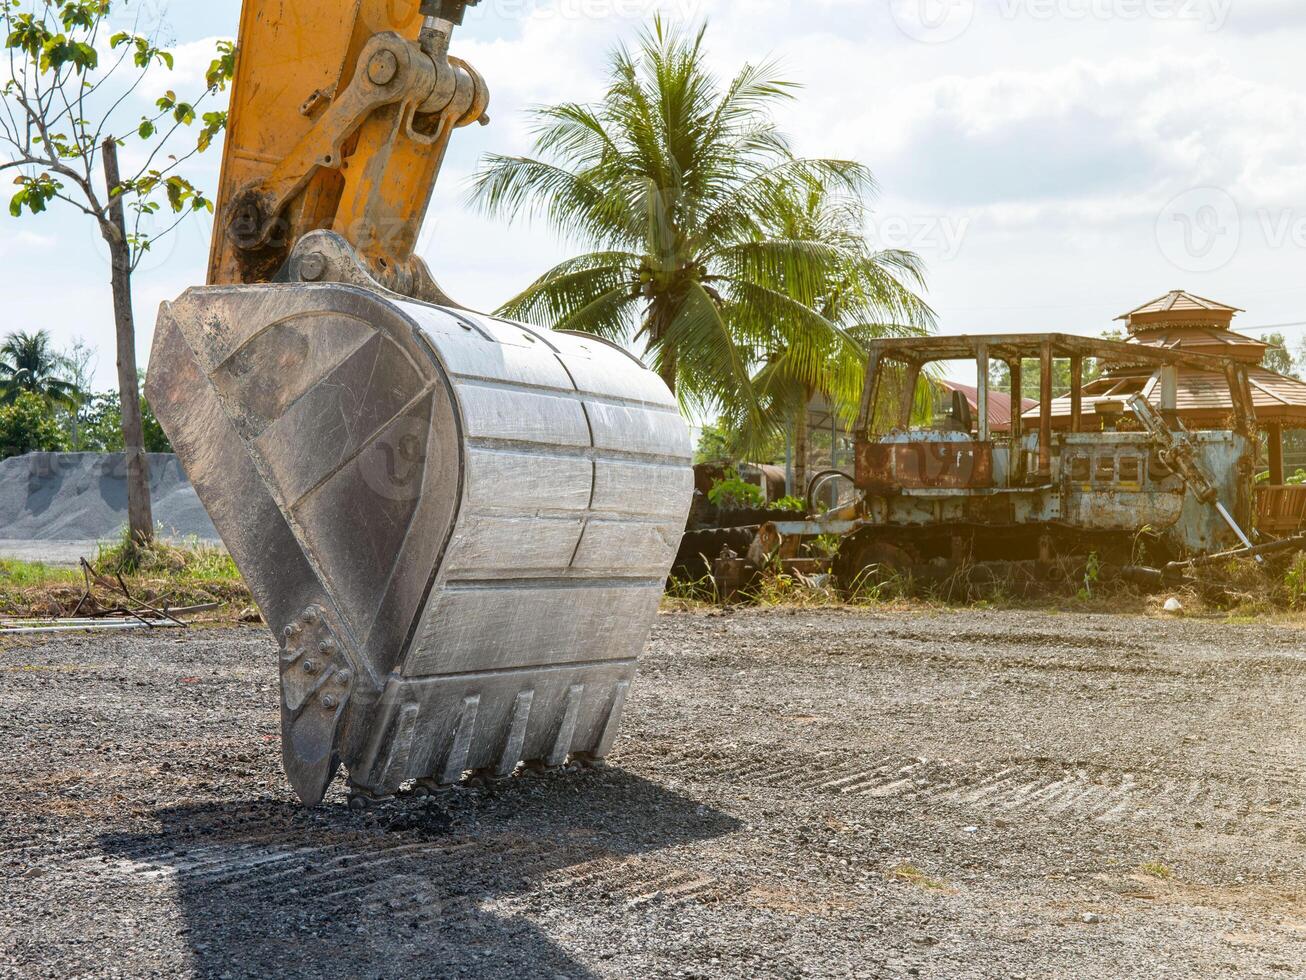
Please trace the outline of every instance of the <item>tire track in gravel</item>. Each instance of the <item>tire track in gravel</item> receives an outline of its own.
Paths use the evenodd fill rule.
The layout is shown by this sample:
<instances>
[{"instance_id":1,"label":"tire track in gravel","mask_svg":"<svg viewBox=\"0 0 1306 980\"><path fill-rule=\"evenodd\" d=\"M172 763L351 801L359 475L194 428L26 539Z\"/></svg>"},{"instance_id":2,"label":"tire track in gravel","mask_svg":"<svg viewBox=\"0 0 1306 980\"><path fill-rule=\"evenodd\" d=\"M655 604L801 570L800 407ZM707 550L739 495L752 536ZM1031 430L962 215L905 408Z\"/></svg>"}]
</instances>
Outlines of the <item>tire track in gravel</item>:
<instances>
[{"instance_id":1,"label":"tire track in gravel","mask_svg":"<svg viewBox=\"0 0 1306 980\"><path fill-rule=\"evenodd\" d=\"M164 884L193 894L213 892L224 900L270 905L287 901L306 902L326 912L350 909L373 898L391 914L435 916L443 905L441 882L460 866L483 861L488 851L521 882L523 896L540 894L620 901L631 907L655 903L674 905L723 901L747 891L749 886L650 858L607 855L580 860L554 842L515 838L488 842L484 839L434 842L406 839L362 843L352 836L324 842L320 833L269 833L234 842L184 844L142 841L104 853L92 843L41 855L43 864L80 874L108 877L130 885Z\"/></svg>"},{"instance_id":2,"label":"tire track in gravel","mask_svg":"<svg viewBox=\"0 0 1306 980\"><path fill-rule=\"evenodd\" d=\"M1085 765L1069 765L1048 760L982 761L945 760L889 754L853 761L833 753L777 768L774 758L746 757L737 762L714 755L688 754L660 761L695 783L723 783L786 794L848 798L889 799L985 812L1014 819L1026 816L1117 824L1230 824L1233 832L1241 836L1259 836L1268 833L1287 840L1301 837L1306 808L1302 800L1256 799L1241 796L1215 781L1126 772Z\"/></svg>"}]
</instances>

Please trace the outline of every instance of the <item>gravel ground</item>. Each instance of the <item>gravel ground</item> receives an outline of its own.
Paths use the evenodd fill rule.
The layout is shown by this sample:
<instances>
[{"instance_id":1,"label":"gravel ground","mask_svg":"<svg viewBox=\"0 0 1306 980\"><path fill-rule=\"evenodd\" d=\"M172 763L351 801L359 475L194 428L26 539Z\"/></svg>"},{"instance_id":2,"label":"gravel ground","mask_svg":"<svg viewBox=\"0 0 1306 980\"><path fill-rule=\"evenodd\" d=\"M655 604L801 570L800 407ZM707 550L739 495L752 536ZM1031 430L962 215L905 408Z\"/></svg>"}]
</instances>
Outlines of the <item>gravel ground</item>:
<instances>
[{"instance_id":1,"label":"gravel ground","mask_svg":"<svg viewBox=\"0 0 1306 980\"><path fill-rule=\"evenodd\" d=\"M296 807L279 773L274 644L258 630L6 642L0 653L0 972L7 976L636 977L1306 977L1306 731L1306 642L1294 627L1025 612L867 613L839 612L661 616L612 769L531 777L356 816L337 793L315 812Z\"/></svg>"}]
</instances>

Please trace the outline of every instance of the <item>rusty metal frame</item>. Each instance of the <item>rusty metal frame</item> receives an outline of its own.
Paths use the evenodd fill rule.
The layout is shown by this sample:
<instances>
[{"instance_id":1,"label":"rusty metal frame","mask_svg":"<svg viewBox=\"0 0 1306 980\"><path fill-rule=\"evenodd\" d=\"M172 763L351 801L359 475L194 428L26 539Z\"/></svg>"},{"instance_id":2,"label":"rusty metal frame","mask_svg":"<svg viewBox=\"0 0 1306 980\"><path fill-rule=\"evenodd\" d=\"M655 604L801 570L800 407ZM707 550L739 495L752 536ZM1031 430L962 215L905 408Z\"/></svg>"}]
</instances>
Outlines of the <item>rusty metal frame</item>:
<instances>
[{"instance_id":1,"label":"rusty metal frame","mask_svg":"<svg viewBox=\"0 0 1306 980\"><path fill-rule=\"evenodd\" d=\"M878 373L886 361L922 366L934 361L996 359L1008 362L1012 366L1013 391L1019 391L1021 361L1066 358L1072 361L1072 402L1082 407L1082 361L1089 357L1123 366L1137 365L1154 368L1183 367L1225 376L1229 383L1237 431L1245 433L1255 430L1255 412L1246 367L1226 358L1168 348L1157 348L1123 342L1061 333L1038 333L885 338L869 341L866 346L868 356L867 381L856 432L864 435L869 427L876 401L871 390L878 382ZM1013 403L1011 437L1014 444L1020 439L1022 423ZM987 395L987 376L978 378L979 388Z\"/></svg>"}]
</instances>

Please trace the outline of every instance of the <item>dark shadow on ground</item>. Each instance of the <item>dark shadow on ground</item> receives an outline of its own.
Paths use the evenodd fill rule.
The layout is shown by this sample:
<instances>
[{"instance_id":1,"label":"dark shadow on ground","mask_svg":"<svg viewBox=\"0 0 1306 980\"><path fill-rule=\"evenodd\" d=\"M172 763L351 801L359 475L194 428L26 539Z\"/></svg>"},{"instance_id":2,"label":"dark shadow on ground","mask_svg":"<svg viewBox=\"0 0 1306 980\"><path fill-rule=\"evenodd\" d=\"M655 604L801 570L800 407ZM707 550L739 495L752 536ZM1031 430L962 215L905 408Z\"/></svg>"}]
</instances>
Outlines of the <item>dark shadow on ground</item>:
<instances>
[{"instance_id":1,"label":"dark shadow on ground","mask_svg":"<svg viewBox=\"0 0 1306 980\"><path fill-rule=\"evenodd\" d=\"M160 810L157 834L105 836L104 852L142 870L171 869L197 977L586 977L592 975L523 913L529 905L512 900L537 888L590 889L601 902L605 863L731 832L736 820L626 772L608 771L517 778L482 790L458 790L432 801L406 800L362 815L350 811L340 802L310 811L284 801L253 801Z\"/></svg>"}]
</instances>

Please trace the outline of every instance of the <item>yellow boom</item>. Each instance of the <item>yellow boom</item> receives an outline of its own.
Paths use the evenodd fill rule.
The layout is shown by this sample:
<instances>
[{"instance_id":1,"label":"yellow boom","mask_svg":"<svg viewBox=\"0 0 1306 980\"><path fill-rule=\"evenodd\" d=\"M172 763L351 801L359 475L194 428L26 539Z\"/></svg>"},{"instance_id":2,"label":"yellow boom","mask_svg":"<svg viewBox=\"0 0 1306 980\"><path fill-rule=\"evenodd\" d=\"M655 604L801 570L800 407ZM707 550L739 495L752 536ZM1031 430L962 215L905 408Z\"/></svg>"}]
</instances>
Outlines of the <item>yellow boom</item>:
<instances>
[{"instance_id":1,"label":"yellow boom","mask_svg":"<svg viewBox=\"0 0 1306 980\"><path fill-rule=\"evenodd\" d=\"M209 274L210 284L266 282L283 272L294 245L310 231L333 231L354 248L373 279L399 292L443 302L444 298L413 249L453 129L487 119L488 90L477 72L447 53L453 26L461 20L465 3L458 0L297 0L246 0L242 13L235 77ZM318 273L322 260L314 257L307 272Z\"/></svg>"}]
</instances>

